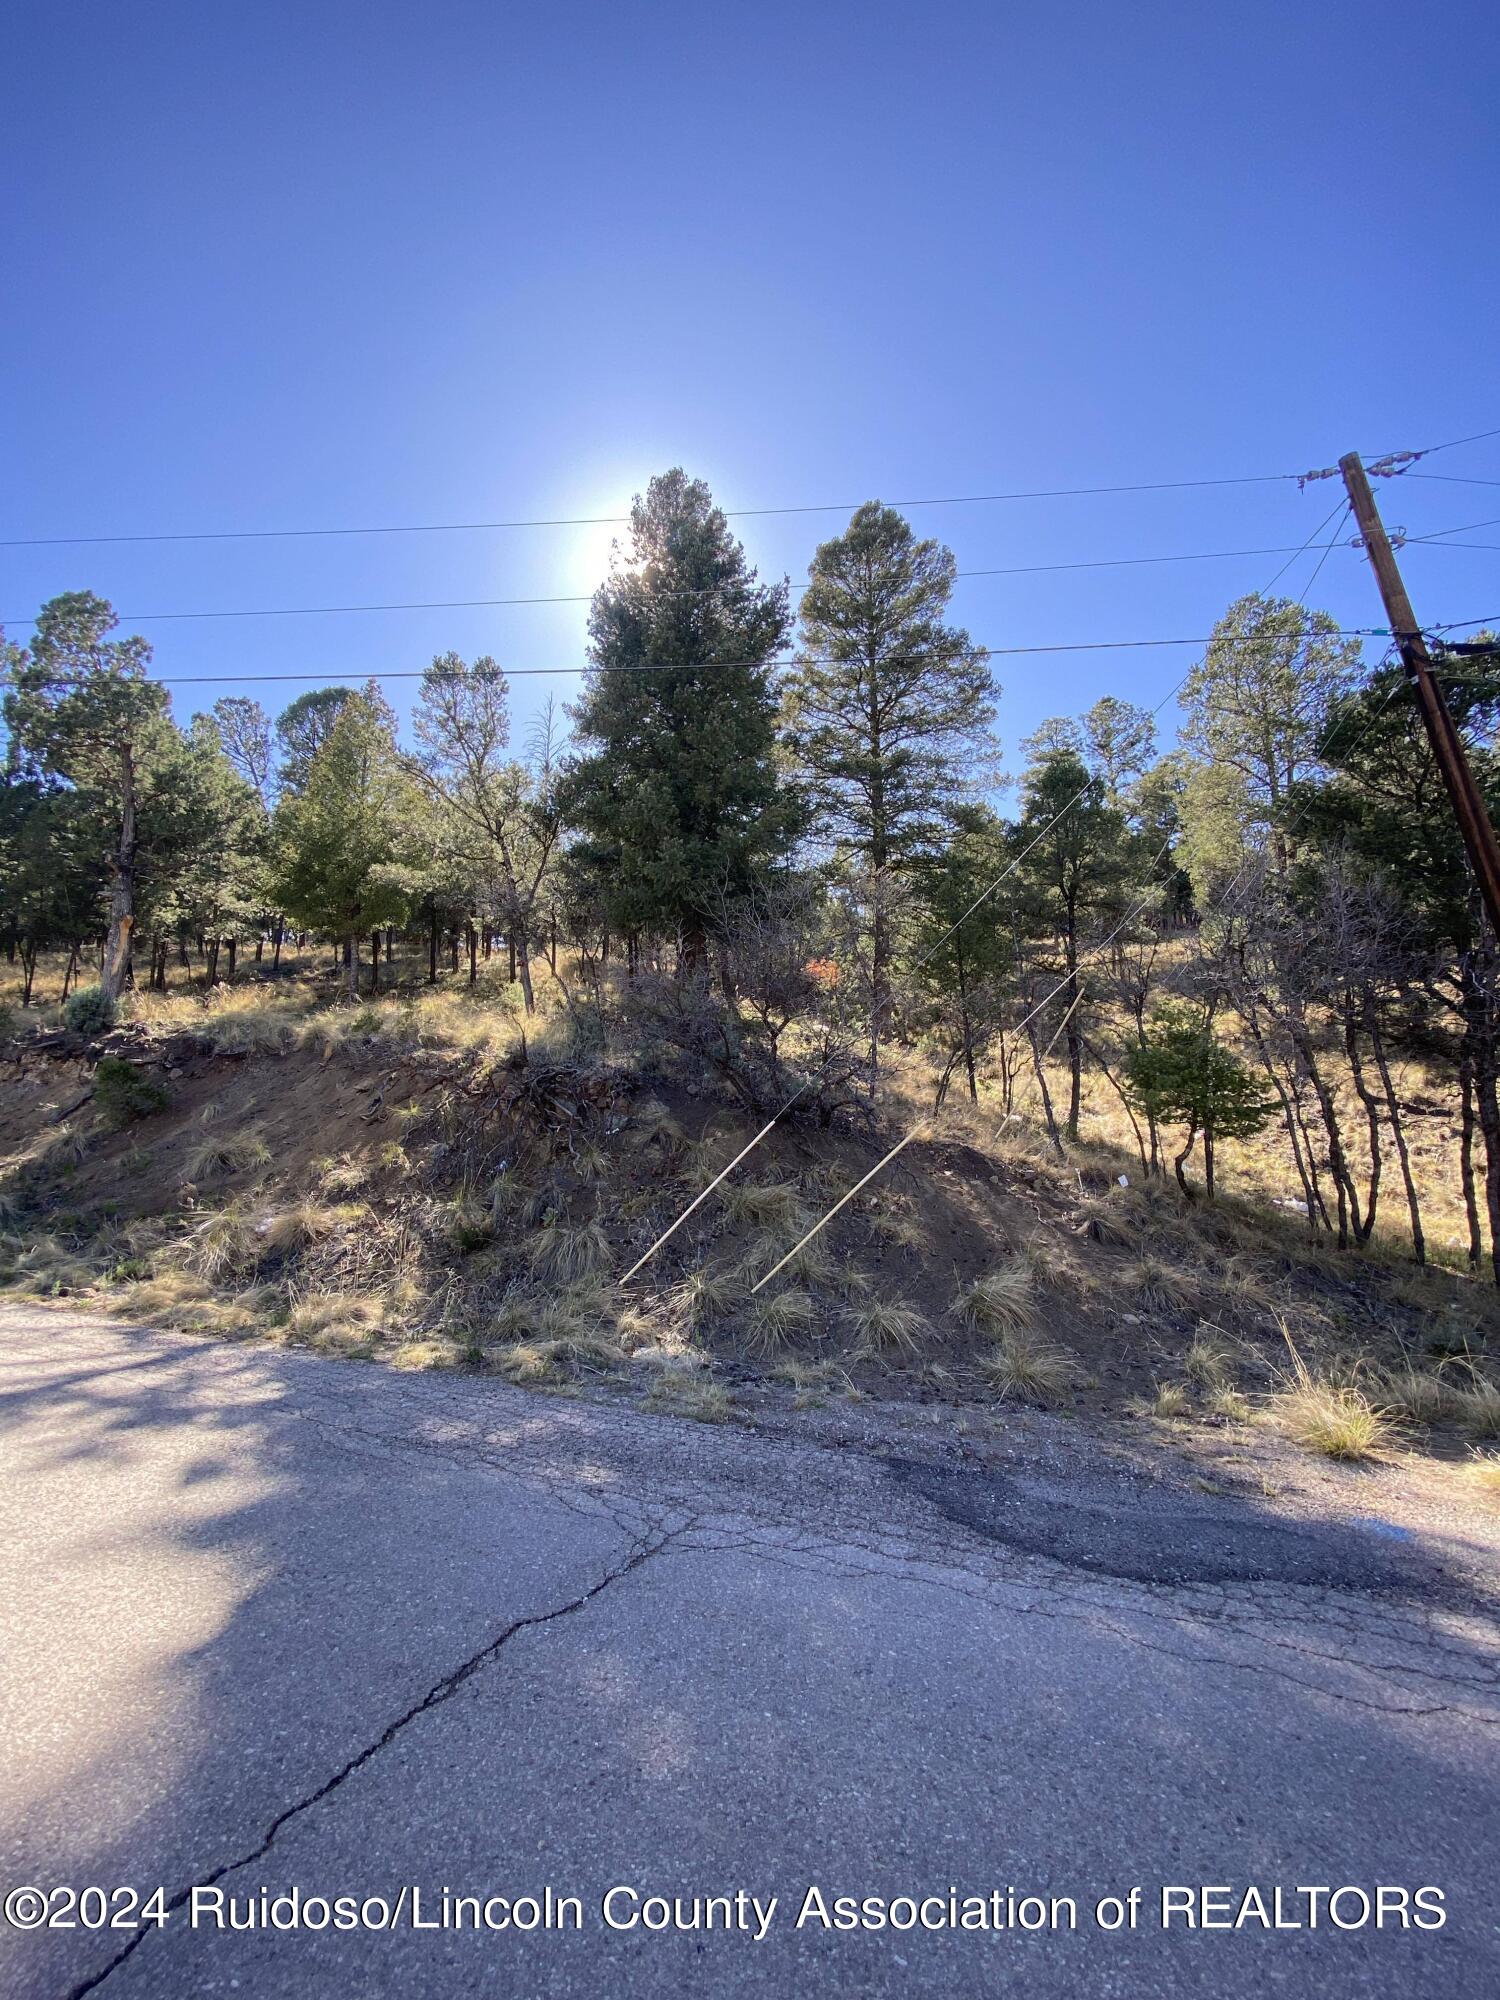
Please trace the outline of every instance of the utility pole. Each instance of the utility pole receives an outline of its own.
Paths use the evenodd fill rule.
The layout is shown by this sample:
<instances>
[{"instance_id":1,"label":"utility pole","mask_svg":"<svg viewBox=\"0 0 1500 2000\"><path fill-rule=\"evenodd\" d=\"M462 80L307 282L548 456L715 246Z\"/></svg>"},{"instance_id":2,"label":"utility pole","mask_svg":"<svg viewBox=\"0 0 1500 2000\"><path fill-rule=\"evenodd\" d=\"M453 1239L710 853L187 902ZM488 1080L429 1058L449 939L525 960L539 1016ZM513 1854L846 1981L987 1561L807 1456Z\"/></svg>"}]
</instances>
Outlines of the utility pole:
<instances>
[{"instance_id":1,"label":"utility pole","mask_svg":"<svg viewBox=\"0 0 1500 2000\"><path fill-rule=\"evenodd\" d=\"M1422 715L1494 932L1500 939L1500 847L1456 728L1434 673L1426 642L1418 627L1359 454L1351 453L1340 458L1339 467L1408 678L1415 687Z\"/></svg>"}]
</instances>

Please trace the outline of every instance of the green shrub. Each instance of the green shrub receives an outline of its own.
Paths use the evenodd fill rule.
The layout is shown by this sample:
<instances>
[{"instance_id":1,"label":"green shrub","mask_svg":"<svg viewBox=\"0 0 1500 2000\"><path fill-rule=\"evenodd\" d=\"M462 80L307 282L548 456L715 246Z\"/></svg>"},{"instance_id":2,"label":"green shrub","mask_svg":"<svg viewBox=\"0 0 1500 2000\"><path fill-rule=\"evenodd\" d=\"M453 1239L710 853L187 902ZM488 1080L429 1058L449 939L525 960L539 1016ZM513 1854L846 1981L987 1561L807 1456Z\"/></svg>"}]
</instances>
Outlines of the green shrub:
<instances>
[{"instance_id":1,"label":"green shrub","mask_svg":"<svg viewBox=\"0 0 1500 2000\"><path fill-rule=\"evenodd\" d=\"M113 1129L119 1129L134 1121L165 1109L170 1101L170 1094L159 1080L144 1074L129 1062L118 1057L105 1055L97 1064L94 1076L94 1101L106 1124Z\"/></svg>"},{"instance_id":2,"label":"green shrub","mask_svg":"<svg viewBox=\"0 0 1500 2000\"><path fill-rule=\"evenodd\" d=\"M116 1003L104 994L101 988L96 985L78 989L63 1006L64 1025L73 1032L88 1036L98 1035L114 1025L117 1014Z\"/></svg>"}]
</instances>

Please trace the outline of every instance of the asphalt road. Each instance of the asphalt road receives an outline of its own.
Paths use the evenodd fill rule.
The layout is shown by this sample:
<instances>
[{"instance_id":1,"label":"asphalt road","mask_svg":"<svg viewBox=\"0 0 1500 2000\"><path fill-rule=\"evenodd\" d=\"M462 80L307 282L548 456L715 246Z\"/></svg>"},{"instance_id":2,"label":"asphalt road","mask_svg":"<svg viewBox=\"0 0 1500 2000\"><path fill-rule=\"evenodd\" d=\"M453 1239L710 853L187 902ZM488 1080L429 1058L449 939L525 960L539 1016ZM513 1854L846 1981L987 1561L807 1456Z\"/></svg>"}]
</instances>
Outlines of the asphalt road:
<instances>
[{"instance_id":1,"label":"asphalt road","mask_svg":"<svg viewBox=\"0 0 1500 2000\"><path fill-rule=\"evenodd\" d=\"M13 1305L0 1310L0 1610L5 1644L0 1889L130 1889L165 1916L131 1926L131 1902L53 1897L48 1911L74 1927L0 1928L0 1991L9 1996L252 1996L785 1994L1486 1996L1500 1992L1500 1747L1493 1548L1455 1528L1410 1532L1162 1483L1045 1444L1000 1466L919 1445L846 1447L643 1416L616 1406L149 1333ZM828 1929L837 1897L926 1899L919 1928ZM712 1928L646 1928L652 1897L715 1899ZM1161 1890L1207 1887L1215 1928L1162 1927ZM1442 1891L1442 1928L1401 1927L1398 1890ZM555 1927L517 1928L551 1889ZM477 1930L460 1898L492 1899ZM1386 1923L1358 1920L1383 1887ZM950 1890L976 1922L951 1928Z\"/></svg>"}]
</instances>

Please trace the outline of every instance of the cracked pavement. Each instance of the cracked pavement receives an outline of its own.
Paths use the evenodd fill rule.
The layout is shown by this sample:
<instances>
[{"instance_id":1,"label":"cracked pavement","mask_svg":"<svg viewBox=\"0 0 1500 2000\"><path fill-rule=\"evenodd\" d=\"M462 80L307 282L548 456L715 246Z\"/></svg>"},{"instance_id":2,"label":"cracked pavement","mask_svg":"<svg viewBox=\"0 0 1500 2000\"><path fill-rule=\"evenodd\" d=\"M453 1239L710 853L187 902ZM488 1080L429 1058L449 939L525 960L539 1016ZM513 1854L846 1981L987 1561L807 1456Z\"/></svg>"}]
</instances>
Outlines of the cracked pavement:
<instances>
[{"instance_id":1,"label":"cracked pavement","mask_svg":"<svg viewBox=\"0 0 1500 2000\"><path fill-rule=\"evenodd\" d=\"M0 1930L0 1992L30 1996L331 1996L638 1993L1265 1994L1489 1996L1500 1990L1500 1913L1493 1856L1500 1754L1495 1530L1466 1517L1393 1525L1350 1506L1295 1509L1154 1478L1070 1442L990 1462L905 1435L848 1449L815 1434L708 1428L619 1406L146 1331L51 1309L0 1308L0 1581L5 1605L0 1885L163 1887L161 1927ZM581 1929L220 1930L188 1923L194 1886L244 1900L293 1888L322 1897L576 1895ZM1449 1915L1442 1929L1160 1930L1159 1885L1249 1887L1437 1885ZM834 1896L1034 1894L1075 1899L1078 1929L830 1933L795 1918L810 1885ZM766 1931L606 1929L598 1907L615 1884L652 1895L778 1897ZM1143 1887L1138 1929L1100 1931L1095 1900Z\"/></svg>"}]
</instances>

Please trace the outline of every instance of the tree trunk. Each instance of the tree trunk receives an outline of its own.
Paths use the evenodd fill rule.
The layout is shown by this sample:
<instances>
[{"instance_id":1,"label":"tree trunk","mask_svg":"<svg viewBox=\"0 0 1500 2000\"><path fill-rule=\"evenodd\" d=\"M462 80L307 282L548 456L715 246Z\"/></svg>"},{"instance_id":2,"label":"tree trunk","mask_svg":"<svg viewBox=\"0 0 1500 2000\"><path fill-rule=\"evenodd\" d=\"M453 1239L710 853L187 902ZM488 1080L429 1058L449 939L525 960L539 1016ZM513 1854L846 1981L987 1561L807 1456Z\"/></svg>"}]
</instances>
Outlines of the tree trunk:
<instances>
[{"instance_id":1,"label":"tree trunk","mask_svg":"<svg viewBox=\"0 0 1500 2000\"><path fill-rule=\"evenodd\" d=\"M439 941L439 926L437 916L434 911L430 917L429 938L428 969L427 984L435 987L437 980Z\"/></svg>"},{"instance_id":2,"label":"tree trunk","mask_svg":"<svg viewBox=\"0 0 1500 2000\"><path fill-rule=\"evenodd\" d=\"M1354 1087L1366 1114L1370 1160L1370 1166L1363 1220L1357 1231L1357 1240L1363 1244L1369 1241L1374 1229L1382 1174L1382 1157L1378 1105L1368 1086L1358 1043L1353 993L1345 991L1342 1008L1344 1041Z\"/></svg>"},{"instance_id":3,"label":"tree trunk","mask_svg":"<svg viewBox=\"0 0 1500 2000\"><path fill-rule=\"evenodd\" d=\"M960 1005L962 1054L971 1102L977 1106L978 1100L976 1069L973 1048L971 1023L962 950L961 935L955 935L955 955Z\"/></svg>"},{"instance_id":4,"label":"tree trunk","mask_svg":"<svg viewBox=\"0 0 1500 2000\"><path fill-rule=\"evenodd\" d=\"M1181 1152L1174 1157L1174 1171L1175 1177L1183 1193L1189 1200L1193 1199L1192 1191L1184 1172L1185 1163L1190 1154L1197 1137L1197 1126L1190 1126L1187 1141Z\"/></svg>"},{"instance_id":5,"label":"tree trunk","mask_svg":"<svg viewBox=\"0 0 1500 2000\"><path fill-rule=\"evenodd\" d=\"M380 989L380 961L381 935L378 927L371 932L371 995L377 995Z\"/></svg>"},{"instance_id":6,"label":"tree trunk","mask_svg":"<svg viewBox=\"0 0 1500 2000\"><path fill-rule=\"evenodd\" d=\"M359 965L356 933L352 932L347 933L344 942L344 962L347 969L347 996L351 1002L358 999L358 983Z\"/></svg>"},{"instance_id":7,"label":"tree trunk","mask_svg":"<svg viewBox=\"0 0 1500 2000\"><path fill-rule=\"evenodd\" d=\"M137 820L133 747L126 744L121 757L121 812L118 845L111 859L108 927L100 979L101 992L110 1000L118 1000L123 989L130 958L130 944L134 921L134 896L137 841Z\"/></svg>"},{"instance_id":8,"label":"tree trunk","mask_svg":"<svg viewBox=\"0 0 1500 2000\"><path fill-rule=\"evenodd\" d=\"M1473 1064L1474 1095L1485 1148L1485 1188L1491 1264L1496 1283L1500 1285L1500 1107L1496 1093L1496 1054L1488 993L1471 977L1465 981L1470 987L1469 1030L1474 1037Z\"/></svg>"},{"instance_id":9,"label":"tree trunk","mask_svg":"<svg viewBox=\"0 0 1500 2000\"><path fill-rule=\"evenodd\" d=\"M1407 1201L1415 1261L1420 1265L1425 1263L1425 1238L1418 1193L1413 1174L1398 1098L1393 1084L1380 1027L1378 1000L1368 988L1364 996L1364 1023L1370 1039L1372 1053L1381 1082Z\"/></svg>"},{"instance_id":10,"label":"tree trunk","mask_svg":"<svg viewBox=\"0 0 1500 2000\"><path fill-rule=\"evenodd\" d=\"M1066 1158L1056 1120L1034 1023L1028 1022L1026 1030L1031 1050L1043 1108L1046 1126L1051 1142L1059 1158Z\"/></svg>"},{"instance_id":11,"label":"tree trunk","mask_svg":"<svg viewBox=\"0 0 1500 2000\"><path fill-rule=\"evenodd\" d=\"M508 935L513 975L518 975L522 990L524 1011L529 1016L535 1013L534 995L529 963L530 951L529 938L524 926L511 927Z\"/></svg>"},{"instance_id":12,"label":"tree trunk","mask_svg":"<svg viewBox=\"0 0 1500 2000\"><path fill-rule=\"evenodd\" d=\"M228 961L228 981L233 984L236 974L238 937L230 936L227 941Z\"/></svg>"},{"instance_id":13,"label":"tree trunk","mask_svg":"<svg viewBox=\"0 0 1500 2000\"><path fill-rule=\"evenodd\" d=\"M468 957L468 983L471 988L477 983L477 953L478 937L474 924L470 923L466 927L466 934Z\"/></svg>"},{"instance_id":14,"label":"tree trunk","mask_svg":"<svg viewBox=\"0 0 1500 2000\"><path fill-rule=\"evenodd\" d=\"M1351 1221L1357 1238L1361 1222L1358 1195L1344 1152L1336 1108L1316 1063L1304 1024L1299 1021L1292 1024L1293 1039L1304 1070L1317 1098L1329 1146L1329 1164L1337 1190L1337 1240L1340 1248L1347 1248Z\"/></svg>"},{"instance_id":15,"label":"tree trunk","mask_svg":"<svg viewBox=\"0 0 1500 2000\"><path fill-rule=\"evenodd\" d=\"M284 934L284 918L278 914L274 927L272 971L274 975L278 974Z\"/></svg>"},{"instance_id":16,"label":"tree trunk","mask_svg":"<svg viewBox=\"0 0 1500 2000\"><path fill-rule=\"evenodd\" d=\"M1482 1233L1475 1186L1473 1150L1475 1123L1472 1061L1466 1040L1459 1064L1459 1077L1461 1093L1461 1143L1460 1154L1461 1182L1469 1233L1468 1258L1471 1273L1477 1274L1482 1255Z\"/></svg>"}]
</instances>

